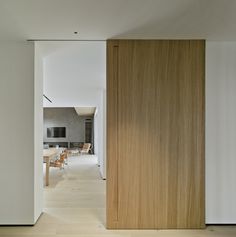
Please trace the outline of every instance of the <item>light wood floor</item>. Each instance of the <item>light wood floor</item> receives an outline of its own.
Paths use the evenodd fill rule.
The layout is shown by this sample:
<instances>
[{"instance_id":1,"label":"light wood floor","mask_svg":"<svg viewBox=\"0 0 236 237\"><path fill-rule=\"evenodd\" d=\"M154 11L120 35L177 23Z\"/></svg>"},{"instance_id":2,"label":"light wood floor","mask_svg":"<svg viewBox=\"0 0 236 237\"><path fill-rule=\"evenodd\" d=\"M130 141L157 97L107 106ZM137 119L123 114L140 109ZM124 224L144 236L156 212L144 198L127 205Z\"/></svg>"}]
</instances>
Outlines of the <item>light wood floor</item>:
<instances>
[{"instance_id":1,"label":"light wood floor","mask_svg":"<svg viewBox=\"0 0 236 237\"><path fill-rule=\"evenodd\" d=\"M45 203L44 213L40 218L35 226L31 227L0 227L0 236L14 236L51 237L55 236L66 237L138 237L236 237L236 226L209 226L204 230L117 230L106 230L105 225L105 182L100 177L95 156L88 156L84 155L79 157L70 157L69 166L64 169L66 170L50 169L50 186L45 188L44 197L44 205Z\"/></svg>"}]
</instances>

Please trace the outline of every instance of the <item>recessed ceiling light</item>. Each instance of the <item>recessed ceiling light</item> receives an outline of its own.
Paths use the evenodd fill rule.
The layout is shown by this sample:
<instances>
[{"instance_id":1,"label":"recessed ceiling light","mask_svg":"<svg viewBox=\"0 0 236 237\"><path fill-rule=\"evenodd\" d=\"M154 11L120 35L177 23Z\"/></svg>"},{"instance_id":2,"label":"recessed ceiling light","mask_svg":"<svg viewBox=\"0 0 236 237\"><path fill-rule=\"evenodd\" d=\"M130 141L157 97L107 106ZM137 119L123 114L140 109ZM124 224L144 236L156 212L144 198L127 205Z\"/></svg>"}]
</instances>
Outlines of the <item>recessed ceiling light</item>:
<instances>
[{"instance_id":1,"label":"recessed ceiling light","mask_svg":"<svg viewBox=\"0 0 236 237\"><path fill-rule=\"evenodd\" d=\"M75 30L74 34L78 34L77 30L76 32Z\"/></svg>"}]
</instances>

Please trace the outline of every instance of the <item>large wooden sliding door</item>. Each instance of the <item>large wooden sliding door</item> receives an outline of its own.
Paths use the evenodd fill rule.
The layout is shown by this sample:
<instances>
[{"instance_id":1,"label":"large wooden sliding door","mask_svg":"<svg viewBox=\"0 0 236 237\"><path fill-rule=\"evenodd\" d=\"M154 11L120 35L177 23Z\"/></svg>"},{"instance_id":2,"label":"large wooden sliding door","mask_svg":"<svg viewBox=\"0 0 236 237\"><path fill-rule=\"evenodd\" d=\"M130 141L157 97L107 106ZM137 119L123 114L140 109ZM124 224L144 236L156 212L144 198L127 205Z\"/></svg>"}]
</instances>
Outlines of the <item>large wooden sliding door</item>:
<instances>
[{"instance_id":1,"label":"large wooden sliding door","mask_svg":"<svg viewBox=\"0 0 236 237\"><path fill-rule=\"evenodd\" d=\"M205 224L204 215L205 211L204 202L204 86L205 64L205 42L200 40L108 40L107 45L107 161L107 228L202 228Z\"/></svg>"}]
</instances>

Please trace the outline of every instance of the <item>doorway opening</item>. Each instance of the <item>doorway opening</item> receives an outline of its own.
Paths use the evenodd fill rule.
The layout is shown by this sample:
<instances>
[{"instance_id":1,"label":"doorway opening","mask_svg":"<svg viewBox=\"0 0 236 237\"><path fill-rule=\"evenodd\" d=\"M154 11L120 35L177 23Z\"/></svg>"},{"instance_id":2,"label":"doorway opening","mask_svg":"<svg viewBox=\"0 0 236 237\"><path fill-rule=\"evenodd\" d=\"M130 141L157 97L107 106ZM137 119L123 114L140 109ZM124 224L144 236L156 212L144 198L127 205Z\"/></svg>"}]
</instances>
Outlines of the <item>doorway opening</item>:
<instances>
[{"instance_id":1,"label":"doorway opening","mask_svg":"<svg viewBox=\"0 0 236 237\"><path fill-rule=\"evenodd\" d=\"M37 72L39 77L43 82L43 94L45 95L42 107L42 125L43 131L42 138L44 163L38 168L43 170L42 174L44 179L44 184L42 188L43 210L44 213L41 218L51 218L57 221L59 220L65 223L75 223L87 220L105 225L105 200L106 158L105 154L106 112L106 42L97 41L89 42L85 41L71 42L60 42L36 42L36 51L38 60L35 62L41 64ZM47 152L55 152L47 161Z\"/></svg>"}]
</instances>

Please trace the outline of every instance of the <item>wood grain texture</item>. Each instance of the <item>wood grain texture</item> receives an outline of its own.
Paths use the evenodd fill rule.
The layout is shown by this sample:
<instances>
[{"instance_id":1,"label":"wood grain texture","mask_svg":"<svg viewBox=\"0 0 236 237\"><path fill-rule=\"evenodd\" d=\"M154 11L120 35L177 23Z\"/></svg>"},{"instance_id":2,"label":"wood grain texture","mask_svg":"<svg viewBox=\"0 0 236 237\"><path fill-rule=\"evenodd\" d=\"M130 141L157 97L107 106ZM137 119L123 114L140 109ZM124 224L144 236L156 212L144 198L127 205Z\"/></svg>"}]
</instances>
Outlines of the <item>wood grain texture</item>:
<instances>
[{"instance_id":1,"label":"wood grain texture","mask_svg":"<svg viewBox=\"0 0 236 237\"><path fill-rule=\"evenodd\" d=\"M107 81L107 95L110 99L107 102L107 108L111 108L107 112L107 127L110 127L107 131L107 135L110 139L107 139L107 156L112 157L112 159L107 159L107 164L108 176L110 177L107 181L107 193L109 193L109 199L107 199L107 216L109 216L109 219L107 219L107 225L114 225L118 219L118 139L118 113L117 115L118 107L118 63L118 46L115 40L107 44L107 77L111 79Z\"/></svg>"},{"instance_id":2,"label":"wood grain texture","mask_svg":"<svg viewBox=\"0 0 236 237\"><path fill-rule=\"evenodd\" d=\"M107 69L108 67L107 80L108 84L107 91L107 158L108 164L107 175L107 228L203 228L205 224L204 183L204 110L205 42L200 40L110 40L108 46Z\"/></svg>"}]
</instances>

